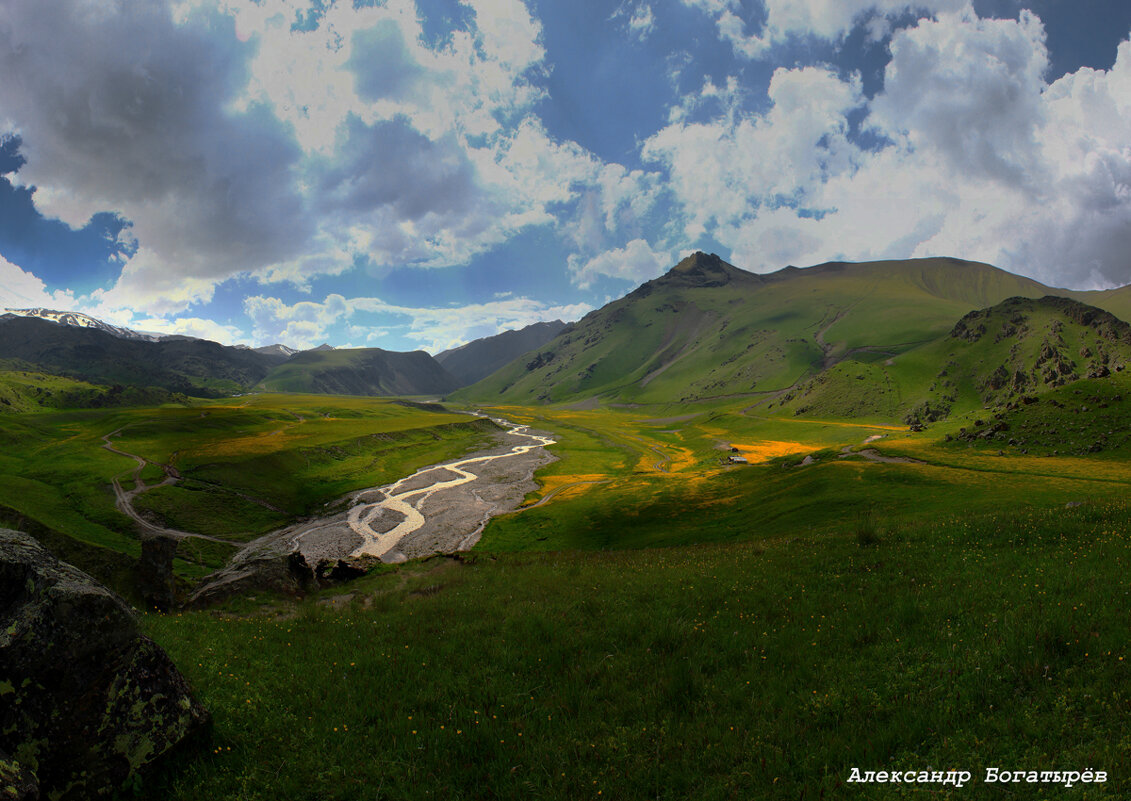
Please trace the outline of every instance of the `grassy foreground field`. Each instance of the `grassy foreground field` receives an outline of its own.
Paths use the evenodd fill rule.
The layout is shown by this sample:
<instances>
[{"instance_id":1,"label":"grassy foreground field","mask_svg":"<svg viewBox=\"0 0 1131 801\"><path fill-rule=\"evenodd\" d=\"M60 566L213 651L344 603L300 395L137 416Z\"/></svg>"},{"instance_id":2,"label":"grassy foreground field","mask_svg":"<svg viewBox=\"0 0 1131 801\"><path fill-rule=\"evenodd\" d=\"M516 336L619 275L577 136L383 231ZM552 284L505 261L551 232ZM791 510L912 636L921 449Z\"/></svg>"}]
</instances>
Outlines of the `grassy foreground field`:
<instances>
[{"instance_id":1,"label":"grassy foreground field","mask_svg":"<svg viewBox=\"0 0 1131 801\"><path fill-rule=\"evenodd\" d=\"M839 533L772 538L756 543L608 552L481 555L464 563L441 558L366 577L343 591L298 603L244 600L237 608L145 618L148 632L171 652L216 718L213 740L148 781L141 797L169 799L661 798L752 799L935 797L939 786L846 785L852 770L964 769L981 778L987 769L1108 770L1108 783L1083 787L983 786L978 779L962 791L972 797L1125 798L1131 790L1126 577L1131 558L1123 504L1087 504L1072 509L994 516L962 515L891 529L849 525Z\"/></svg>"},{"instance_id":2,"label":"grassy foreground field","mask_svg":"<svg viewBox=\"0 0 1131 801\"><path fill-rule=\"evenodd\" d=\"M960 792L976 797L1125 798L1131 791L1131 696L1128 691L1129 445L1122 435L1127 385L1082 383L999 415L978 409L917 433L883 418L817 419L770 409L751 396L686 406L590 408L499 407L492 412L554 433L559 460L544 468L523 510L492 520L477 548L463 559L438 558L378 569L361 580L299 600L257 595L204 611L144 615L144 627L172 656L215 719L212 735L122 796L149 799L687 798L702 799L895 798L938 794L939 786L848 785L851 770L969 770L977 778ZM386 400L260 395L186 406L49 412L6 418L0 429L0 504L39 527L108 553L136 553L132 522L113 508L112 478L132 487L133 461L101 447L109 433L116 448L148 459L140 477L152 485L173 465L183 482L141 495L137 506L168 524L242 540L363 486L379 484L482 445L489 422ZM1108 783L1079 787L982 785L986 770L1107 770ZM180 574L198 576L226 553L188 546Z\"/></svg>"},{"instance_id":3,"label":"grassy foreground field","mask_svg":"<svg viewBox=\"0 0 1131 801\"><path fill-rule=\"evenodd\" d=\"M145 798L318 799L502 798L733 799L972 797L1116 799L1131 794L1131 652L1128 648L1128 467L1123 445L1085 456L1036 455L992 438L954 439L959 430L985 430L963 416L919 434L883 422L770 417L760 409L733 402L693 408L591 410L507 407L498 413L554 431L560 460L544 469L524 511L494 519L476 550L462 560L437 558L383 570L300 602L259 596L213 610L146 616L145 627L173 655L216 718L212 739L149 779L138 795ZM852 771L968 770L975 777L961 792L935 785L849 784ZM1107 782L1081 786L984 784L987 767L1011 771L1107 771ZM1067 426L1062 406L1036 406L1018 411L1015 426ZM723 465L733 446L759 465Z\"/></svg>"}]
</instances>

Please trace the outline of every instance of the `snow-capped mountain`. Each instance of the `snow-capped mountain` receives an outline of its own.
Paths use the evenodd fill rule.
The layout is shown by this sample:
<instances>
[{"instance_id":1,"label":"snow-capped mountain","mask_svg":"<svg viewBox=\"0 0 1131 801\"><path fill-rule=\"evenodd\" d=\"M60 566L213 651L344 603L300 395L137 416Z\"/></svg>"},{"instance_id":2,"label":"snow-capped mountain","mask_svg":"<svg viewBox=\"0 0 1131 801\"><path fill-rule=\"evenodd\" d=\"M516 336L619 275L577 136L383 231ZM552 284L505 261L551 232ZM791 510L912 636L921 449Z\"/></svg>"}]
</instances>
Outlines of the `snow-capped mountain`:
<instances>
[{"instance_id":1,"label":"snow-capped mountain","mask_svg":"<svg viewBox=\"0 0 1131 801\"><path fill-rule=\"evenodd\" d=\"M61 325L98 330L121 339L152 342L187 341L198 341L200 338L177 334L161 334L140 331L113 325L79 312L52 310L44 308L32 308L22 309L6 308L6 312L15 316L38 318ZM254 351L265 356L282 361L286 360L300 351L281 344L253 348L245 344L239 344L232 346L238 350ZM321 349L331 349L330 345L322 345Z\"/></svg>"},{"instance_id":2,"label":"snow-capped mountain","mask_svg":"<svg viewBox=\"0 0 1131 801\"><path fill-rule=\"evenodd\" d=\"M8 308L6 312L19 316L40 318L62 325L76 327L97 329L116 337L123 339L148 341L155 342L164 339L163 335L136 331L131 329L112 325L82 313L67 311L50 310L45 308L15 309Z\"/></svg>"}]
</instances>

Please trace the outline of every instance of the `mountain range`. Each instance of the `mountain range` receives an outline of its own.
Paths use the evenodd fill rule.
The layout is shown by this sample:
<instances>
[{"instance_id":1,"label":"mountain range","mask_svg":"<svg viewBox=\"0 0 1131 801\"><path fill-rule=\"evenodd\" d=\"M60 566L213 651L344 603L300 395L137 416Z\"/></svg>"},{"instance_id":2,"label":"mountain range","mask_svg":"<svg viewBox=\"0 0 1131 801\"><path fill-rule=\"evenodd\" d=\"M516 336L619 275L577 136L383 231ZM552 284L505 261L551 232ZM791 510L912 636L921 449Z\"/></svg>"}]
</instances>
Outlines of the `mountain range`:
<instances>
[{"instance_id":1,"label":"mountain range","mask_svg":"<svg viewBox=\"0 0 1131 801\"><path fill-rule=\"evenodd\" d=\"M434 395L449 392L482 377L532 347L540 346L562 327L563 323L541 324L471 343L451 363L461 377L454 376L426 352L398 353L375 348L339 349L326 345L302 352L280 344L255 348L231 346L185 336L147 334L112 325L80 313L25 308L0 315L0 357L5 369L63 377L87 384L81 387L66 384L66 397L83 397L87 404L138 397L135 393L122 394L120 387L146 387L198 397L215 397L253 390L369 395ZM26 403L11 397L5 405L10 410L47 403L47 397L25 397ZM94 384L118 390L97 395ZM61 387L48 405L59 403ZM143 397L160 398L151 392Z\"/></svg>"},{"instance_id":2,"label":"mountain range","mask_svg":"<svg viewBox=\"0 0 1131 801\"><path fill-rule=\"evenodd\" d=\"M547 322L477 340L433 357L424 352L398 353L375 348L337 349L326 345L300 352L278 344L254 349L182 337L155 337L102 323L85 315L36 309L0 316L0 357L32 370L96 384L150 387L188 395L215 396L253 390L362 395L448 395L457 401L523 403L682 403L739 397L799 415L899 417L913 423L930 422L960 410L1044 391L1083 377L1103 377L1131 365L1131 339L1124 321L1131 318L1131 287L1091 292L1059 289L980 263L943 258L855 263L832 262L807 268L788 267L770 274L750 274L712 254L696 252L665 273L574 323Z\"/></svg>"},{"instance_id":3,"label":"mountain range","mask_svg":"<svg viewBox=\"0 0 1131 801\"><path fill-rule=\"evenodd\" d=\"M496 335L475 340L462 346L441 352L434 357L456 380L461 387L478 382L505 366L519 356L541 346L552 339L567 326L560 319L550 322L535 323L520 330L509 330Z\"/></svg>"},{"instance_id":4,"label":"mountain range","mask_svg":"<svg viewBox=\"0 0 1131 801\"><path fill-rule=\"evenodd\" d=\"M1117 322L1131 317L1131 288L1094 292L1060 290L985 264L944 258L858 263L829 263L802 269L791 266L762 276L743 271L714 255L695 253L661 276L566 327L555 338L483 380L453 394L466 401L520 403L679 403L742 396L789 407L794 413L816 408L838 416L899 414L913 420L950 407L986 402L988 380L1000 370L1042 376L1047 364L1030 351L1047 343L1071 369L1066 375L1088 375L1095 359L1080 357L1081 349L1104 350L1113 364L1123 360L1124 350L1114 340L1101 345L1083 320L1098 320L1097 310L1107 310L1104 319ZM997 333L972 341L953 334L957 323L977 311ZM954 377L937 375L952 362L972 376L956 390ZM999 307L1011 298L1033 298L1031 306L1015 301ZM1025 327L1008 321L1018 315L1026 318ZM1057 326L1062 342L1045 329ZM1044 387L1043 377L1024 386Z\"/></svg>"},{"instance_id":5,"label":"mountain range","mask_svg":"<svg viewBox=\"0 0 1131 801\"><path fill-rule=\"evenodd\" d=\"M85 314L77 312L52 310L44 308L9 309L4 309L7 314L44 320L65 326L98 330L116 337L124 339L155 342L165 338L163 335L137 331L127 328L113 325Z\"/></svg>"}]
</instances>

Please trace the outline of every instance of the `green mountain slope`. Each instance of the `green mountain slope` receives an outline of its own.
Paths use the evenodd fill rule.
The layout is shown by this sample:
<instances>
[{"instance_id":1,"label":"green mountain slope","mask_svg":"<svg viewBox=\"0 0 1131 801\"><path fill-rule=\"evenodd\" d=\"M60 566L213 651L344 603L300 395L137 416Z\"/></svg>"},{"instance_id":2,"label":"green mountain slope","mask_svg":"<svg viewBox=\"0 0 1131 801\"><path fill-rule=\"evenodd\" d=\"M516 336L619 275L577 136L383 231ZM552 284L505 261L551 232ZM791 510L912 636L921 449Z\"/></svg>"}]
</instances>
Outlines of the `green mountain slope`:
<instances>
[{"instance_id":1,"label":"green mountain slope","mask_svg":"<svg viewBox=\"0 0 1131 801\"><path fill-rule=\"evenodd\" d=\"M25 363L9 360L0 360L0 414L32 412L55 409L95 408L150 405L157 406L162 404L187 402L187 397L158 388L115 385L103 386L37 371Z\"/></svg>"},{"instance_id":2,"label":"green mountain slope","mask_svg":"<svg viewBox=\"0 0 1131 801\"><path fill-rule=\"evenodd\" d=\"M488 376L529 351L542 346L563 330L567 325L560 320L536 323L517 330L509 330L494 336L478 339L459 347L441 352L434 358L463 386L472 384Z\"/></svg>"},{"instance_id":3,"label":"green mountain slope","mask_svg":"<svg viewBox=\"0 0 1131 801\"><path fill-rule=\"evenodd\" d=\"M748 274L712 255L695 253L664 275L590 314L538 350L510 364L484 380L455 394L456 398L489 402L576 402L593 398L617 402L666 403L787 390L851 357L859 361L885 360L942 337L969 311L992 306L1014 296L1086 295L1093 304L1129 305L1118 289L1107 293L1068 293L987 265L945 258L851 264L831 263L803 269L791 267L765 275Z\"/></svg>"},{"instance_id":4,"label":"green mountain slope","mask_svg":"<svg viewBox=\"0 0 1131 801\"><path fill-rule=\"evenodd\" d=\"M850 357L779 398L777 405L798 415L824 417L900 417L909 422L933 422L957 412L1017 403L1083 378L1103 378L1131 366L1131 326L1109 313L1069 298L1048 296L1038 299L1014 297L994 306L965 314L945 336L893 357L868 363Z\"/></svg>"},{"instance_id":5,"label":"green mountain slope","mask_svg":"<svg viewBox=\"0 0 1131 801\"><path fill-rule=\"evenodd\" d=\"M3 315L0 319L0 359L18 360L41 372L96 384L154 387L195 396L214 397L246 389L264 377L272 360L249 349L224 346L212 341L193 339L170 339L157 342L124 339L96 329L75 327L30 317Z\"/></svg>"},{"instance_id":6,"label":"green mountain slope","mask_svg":"<svg viewBox=\"0 0 1131 801\"><path fill-rule=\"evenodd\" d=\"M270 391L374 396L440 394L450 391L459 384L432 356L422 351L400 353L374 348L355 349L319 349L300 352L271 370L261 383L261 388Z\"/></svg>"}]
</instances>

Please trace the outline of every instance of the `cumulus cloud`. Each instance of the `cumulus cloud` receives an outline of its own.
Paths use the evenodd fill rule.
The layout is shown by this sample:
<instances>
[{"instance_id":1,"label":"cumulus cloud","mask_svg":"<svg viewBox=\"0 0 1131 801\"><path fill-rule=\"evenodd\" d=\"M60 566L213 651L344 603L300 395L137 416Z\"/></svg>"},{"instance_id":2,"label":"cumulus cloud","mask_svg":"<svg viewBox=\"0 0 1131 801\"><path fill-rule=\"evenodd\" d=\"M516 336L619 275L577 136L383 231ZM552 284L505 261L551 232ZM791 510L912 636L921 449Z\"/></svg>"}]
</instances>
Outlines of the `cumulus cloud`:
<instances>
[{"instance_id":1,"label":"cumulus cloud","mask_svg":"<svg viewBox=\"0 0 1131 801\"><path fill-rule=\"evenodd\" d=\"M1110 71L1083 69L1047 85L1044 76L1048 61L1042 24L1026 11L1016 20L984 20L968 8L896 32L882 90L870 103L862 97L858 80L812 67L774 72L769 110L745 114L730 104L706 122L689 123L677 108L672 123L642 144L643 156L665 167L689 239L706 233L731 249L734 262L760 271L823 260L949 255L981 260L1058 285L1093 287L1131 282L1131 103L1131 44L1124 42ZM849 112L867 113L863 126L877 143L865 148L851 133Z\"/></svg>"},{"instance_id":2,"label":"cumulus cloud","mask_svg":"<svg viewBox=\"0 0 1131 801\"><path fill-rule=\"evenodd\" d=\"M7 308L33 308L40 307L58 310L73 310L75 306L75 298L70 291L49 291L43 281L33 274L22 269L0 255L0 313Z\"/></svg>"},{"instance_id":3,"label":"cumulus cloud","mask_svg":"<svg viewBox=\"0 0 1131 801\"><path fill-rule=\"evenodd\" d=\"M291 280L301 285L312 271L341 272L359 255L377 264L443 267L463 264L531 226L556 224L566 238L597 249L626 230L634 236L637 218L656 194L644 186L643 173L605 163L575 143L552 137L532 109L546 95L538 82L547 69L540 25L521 0L466 2L471 18L439 45L427 45L414 2L399 0L361 9L345 3L329 7L316 30L296 34L280 22L290 18L291 0L265 0L257 4L236 4L237 21L260 42L243 102L266 104L293 127L306 155L302 179L308 202L320 217L309 253L278 262L256 274L264 280ZM594 202L600 216L585 215Z\"/></svg>"},{"instance_id":4,"label":"cumulus cloud","mask_svg":"<svg viewBox=\"0 0 1131 801\"><path fill-rule=\"evenodd\" d=\"M366 339L359 346L374 345L391 332L395 332L433 353L461 345L471 340L544 321L578 319L593 308L587 304L548 304L527 298L504 298L485 303L450 307L408 307L388 303L378 298L366 297L348 299L338 294L330 294L321 302L305 301L289 305L274 297L254 296L245 300L245 309L254 326L253 337L258 345L279 342L300 348L310 348L325 340L333 326L348 324L349 336Z\"/></svg>"},{"instance_id":5,"label":"cumulus cloud","mask_svg":"<svg viewBox=\"0 0 1131 801\"><path fill-rule=\"evenodd\" d=\"M79 226L97 211L115 211L130 221L136 249L116 285L93 299L102 309L143 308L155 314L177 314L211 299L219 282L240 274L306 286L314 276L341 274L358 262L443 267L463 264L530 226L561 222L568 237L584 222L567 207L587 193L597 195L604 232L641 209L641 199L617 185L640 177L622 169L620 179L583 147L551 137L534 113L545 69L541 27L522 0L466 0L467 15L443 41L428 43L414 1L394 0L371 6L342 3L329 6L315 27L292 25L306 0L231 0L219 6L190 0L98 5L79 0L15 0L0 7L0 73L21 78L0 82L0 118L22 137L26 161L16 180L34 187L39 211Z\"/></svg>"},{"instance_id":6,"label":"cumulus cloud","mask_svg":"<svg viewBox=\"0 0 1131 801\"><path fill-rule=\"evenodd\" d=\"M227 345L243 344L246 340L246 333L237 326L220 324L212 320L196 317L181 317L174 320L158 317L142 317L134 317L129 326L136 330L167 335L178 335L214 341Z\"/></svg>"},{"instance_id":7,"label":"cumulus cloud","mask_svg":"<svg viewBox=\"0 0 1131 801\"><path fill-rule=\"evenodd\" d=\"M576 255L570 257L568 266L574 282L587 289L600 275L626 281L635 284L657 277L673 264L674 260L670 252L656 251L643 239L634 239L622 248L613 248L586 260Z\"/></svg>"},{"instance_id":8,"label":"cumulus cloud","mask_svg":"<svg viewBox=\"0 0 1131 801\"><path fill-rule=\"evenodd\" d=\"M1035 186L1046 181L1035 135L1045 125L1044 73L1049 64L1043 27L1037 16L1022 10L1019 21L980 19L969 9L962 14L905 30L891 42L892 58L885 71L884 93L872 104L873 121L889 135L904 137L908 148L935 153L961 174L978 174L1009 184Z\"/></svg>"},{"instance_id":9,"label":"cumulus cloud","mask_svg":"<svg viewBox=\"0 0 1131 801\"><path fill-rule=\"evenodd\" d=\"M847 113L863 102L858 78L845 82L827 68L808 67L799 69L777 69L767 89L772 106L765 114L740 113L733 101L724 103L723 116L708 122L685 122L681 117L643 142L642 157L663 166L670 176L670 186L685 211L685 235L692 241L710 230L734 228L750 218L760 207L788 202L796 204L810 201L824 179L851 168L855 149L848 141ZM721 91L709 83L700 93L716 97Z\"/></svg>"},{"instance_id":10,"label":"cumulus cloud","mask_svg":"<svg viewBox=\"0 0 1131 801\"><path fill-rule=\"evenodd\" d=\"M139 247L123 266L118 280L111 288L94 290L83 302L89 305L89 313L109 319L140 313L154 315L177 315L193 305L209 302L214 294L218 279L212 276L198 276L189 271L182 272L171 268L160 253L148 247Z\"/></svg>"},{"instance_id":11,"label":"cumulus cloud","mask_svg":"<svg viewBox=\"0 0 1131 801\"><path fill-rule=\"evenodd\" d=\"M745 12L741 0L681 0L685 5L700 9L715 21L720 39L730 44L735 54L747 58L761 58L768 55L772 47L793 37L812 36L829 40L837 40L849 32L856 24L864 23L873 39L880 39L890 31L890 18L911 12L932 14L960 10L969 5L969 0L765 0L757 15Z\"/></svg>"},{"instance_id":12,"label":"cumulus cloud","mask_svg":"<svg viewBox=\"0 0 1131 801\"><path fill-rule=\"evenodd\" d=\"M117 211L132 222L132 233L164 267L201 279L216 279L271 263L302 245L311 228L290 174L300 152L279 120L258 104L234 113L225 104L236 95L250 49L227 33L232 21L214 12L197 10L177 25L163 3L95 4L73 0L14 0L0 7L0 73L20 79L0 81L0 117L13 122L27 162L17 173L21 183L36 186L35 203L42 212L78 227L98 211Z\"/></svg>"},{"instance_id":13,"label":"cumulus cloud","mask_svg":"<svg viewBox=\"0 0 1131 801\"><path fill-rule=\"evenodd\" d=\"M244 299L244 310L251 321L253 342L258 345L281 343L300 349L313 347L323 342L329 328L349 316L345 298L338 294L329 294L323 302L304 301L289 305L275 297L253 296Z\"/></svg>"}]
</instances>

